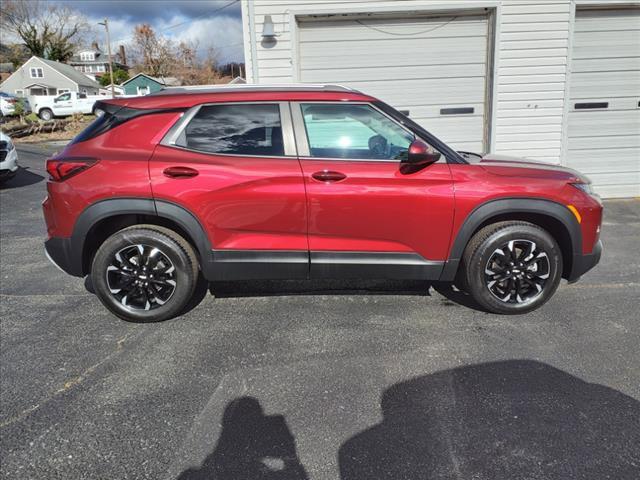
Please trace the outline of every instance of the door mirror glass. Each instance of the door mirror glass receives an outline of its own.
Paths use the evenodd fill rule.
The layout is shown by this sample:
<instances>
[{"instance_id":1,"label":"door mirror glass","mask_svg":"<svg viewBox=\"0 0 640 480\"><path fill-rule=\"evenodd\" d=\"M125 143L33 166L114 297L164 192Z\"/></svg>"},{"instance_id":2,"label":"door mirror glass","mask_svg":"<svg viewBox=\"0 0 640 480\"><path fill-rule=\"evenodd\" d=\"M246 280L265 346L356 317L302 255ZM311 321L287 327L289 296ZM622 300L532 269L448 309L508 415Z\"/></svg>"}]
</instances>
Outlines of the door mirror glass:
<instances>
[{"instance_id":1,"label":"door mirror glass","mask_svg":"<svg viewBox=\"0 0 640 480\"><path fill-rule=\"evenodd\" d=\"M425 166L435 163L441 158L441 153L437 151L421 140L415 139L409 147L407 158L403 163L414 165Z\"/></svg>"}]
</instances>

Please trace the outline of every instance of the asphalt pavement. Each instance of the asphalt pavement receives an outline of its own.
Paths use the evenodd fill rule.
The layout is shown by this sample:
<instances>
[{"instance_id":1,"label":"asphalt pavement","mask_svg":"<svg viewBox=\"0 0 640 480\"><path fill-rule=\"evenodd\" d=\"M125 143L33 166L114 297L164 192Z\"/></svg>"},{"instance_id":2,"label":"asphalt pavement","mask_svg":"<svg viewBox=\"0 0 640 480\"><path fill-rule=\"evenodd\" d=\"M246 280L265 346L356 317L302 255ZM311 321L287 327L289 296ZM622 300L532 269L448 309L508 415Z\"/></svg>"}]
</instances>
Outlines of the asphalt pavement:
<instances>
[{"instance_id":1,"label":"asphalt pavement","mask_svg":"<svg viewBox=\"0 0 640 480\"><path fill-rule=\"evenodd\" d=\"M19 147L20 174L0 188L0 475L8 479L290 479L391 480L418 479L640 479L640 200L607 201L603 231L604 254L600 265L574 286L563 282L554 298L540 310L521 316L496 316L468 307L465 297L419 282L239 282L214 285L199 305L182 317L156 324L129 324L109 314L79 279L62 274L43 256L45 229L40 206L46 191L44 160L53 148L35 145Z\"/></svg>"}]
</instances>

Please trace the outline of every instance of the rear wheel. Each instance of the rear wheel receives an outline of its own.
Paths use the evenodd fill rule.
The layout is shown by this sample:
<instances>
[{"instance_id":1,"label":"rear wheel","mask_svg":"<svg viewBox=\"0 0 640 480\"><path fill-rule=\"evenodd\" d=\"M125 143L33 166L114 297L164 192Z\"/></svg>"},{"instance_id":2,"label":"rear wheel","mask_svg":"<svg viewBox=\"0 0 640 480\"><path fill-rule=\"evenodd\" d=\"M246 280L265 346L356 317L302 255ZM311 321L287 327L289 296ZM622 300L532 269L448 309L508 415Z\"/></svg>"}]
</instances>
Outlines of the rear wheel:
<instances>
[{"instance_id":1,"label":"rear wheel","mask_svg":"<svg viewBox=\"0 0 640 480\"><path fill-rule=\"evenodd\" d=\"M53 118L53 114L51 110L47 108L43 108L39 113L39 116L42 120L47 121L51 120Z\"/></svg>"},{"instance_id":2,"label":"rear wheel","mask_svg":"<svg viewBox=\"0 0 640 480\"><path fill-rule=\"evenodd\" d=\"M121 230L110 237L100 246L94 258L91 271L92 283L96 294L104 305L113 313L123 319L136 322L153 322L168 319L180 314L188 304L193 294L198 278L198 263L192 247L186 240L171 230L153 225L140 225Z\"/></svg>"},{"instance_id":3,"label":"rear wheel","mask_svg":"<svg viewBox=\"0 0 640 480\"><path fill-rule=\"evenodd\" d=\"M462 273L466 289L479 304L490 312L504 314L517 314L529 312L543 305L556 291L562 275L562 256L557 243L548 232L531 223L510 221L497 223L486 227L476 233L465 250L462 266Z\"/></svg>"}]
</instances>

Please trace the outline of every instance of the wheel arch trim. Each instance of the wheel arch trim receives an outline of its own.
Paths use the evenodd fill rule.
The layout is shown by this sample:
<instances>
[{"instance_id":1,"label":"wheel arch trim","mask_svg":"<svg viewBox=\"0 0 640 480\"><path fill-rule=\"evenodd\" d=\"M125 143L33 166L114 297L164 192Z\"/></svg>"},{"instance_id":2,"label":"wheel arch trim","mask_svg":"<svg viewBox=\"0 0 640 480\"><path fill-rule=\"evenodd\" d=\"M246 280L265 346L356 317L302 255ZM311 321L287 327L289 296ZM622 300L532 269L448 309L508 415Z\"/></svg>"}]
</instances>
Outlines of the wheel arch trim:
<instances>
[{"instance_id":1,"label":"wheel arch trim","mask_svg":"<svg viewBox=\"0 0 640 480\"><path fill-rule=\"evenodd\" d=\"M149 198L113 198L98 201L85 208L76 221L70 240L70 252L77 252L71 256L71 270L79 276L84 275L83 266L84 250L88 234L97 223L111 217L130 214L137 214L154 216L175 222L190 236L198 251L201 261L207 262L210 256L211 246L206 232L199 221L192 212L181 206L171 202Z\"/></svg>"},{"instance_id":2,"label":"wheel arch trim","mask_svg":"<svg viewBox=\"0 0 640 480\"><path fill-rule=\"evenodd\" d=\"M582 254L582 233L579 225L574 215L565 205L549 199L522 197L502 198L488 201L475 208L465 219L456 235L440 279L442 281L454 281L465 248L480 225L493 218L506 214L534 214L546 216L558 221L566 228L570 238L573 256Z\"/></svg>"}]
</instances>

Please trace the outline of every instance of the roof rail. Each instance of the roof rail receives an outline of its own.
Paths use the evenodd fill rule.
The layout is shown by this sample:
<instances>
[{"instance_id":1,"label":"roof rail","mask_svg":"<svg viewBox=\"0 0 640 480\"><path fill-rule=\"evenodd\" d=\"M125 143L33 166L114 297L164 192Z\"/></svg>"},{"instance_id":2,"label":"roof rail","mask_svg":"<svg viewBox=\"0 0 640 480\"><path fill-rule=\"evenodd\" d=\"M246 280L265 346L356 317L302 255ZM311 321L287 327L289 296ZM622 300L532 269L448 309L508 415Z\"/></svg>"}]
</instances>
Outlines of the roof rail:
<instances>
[{"instance_id":1,"label":"roof rail","mask_svg":"<svg viewBox=\"0 0 640 480\"><path fill-rule=\"evenodd\" d=\"M291 84L239 84L180 86L176 87L167 87L157 92L149 94L155 96L162 95L185 94L220 93L233 92L237 91L248 92L281 91L316 91L341 92L362 93L357 90L343 85L293 83Z\"/></svg>"}]
</instances>

